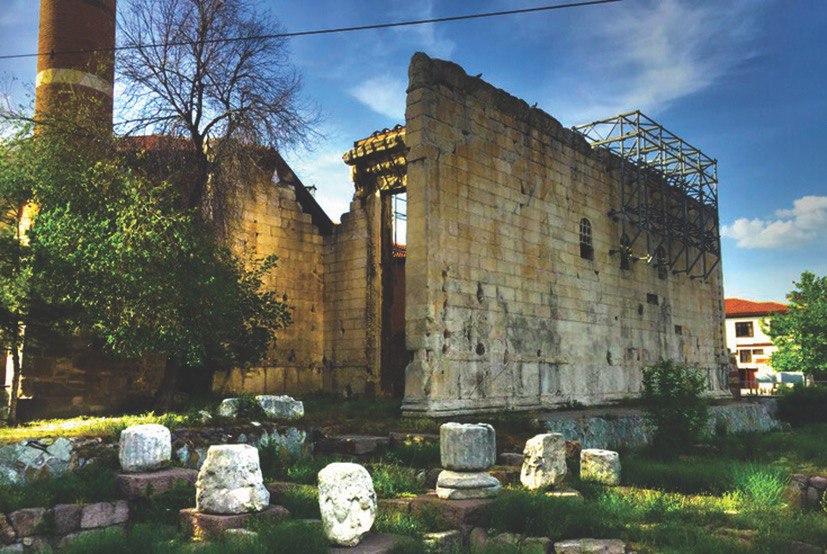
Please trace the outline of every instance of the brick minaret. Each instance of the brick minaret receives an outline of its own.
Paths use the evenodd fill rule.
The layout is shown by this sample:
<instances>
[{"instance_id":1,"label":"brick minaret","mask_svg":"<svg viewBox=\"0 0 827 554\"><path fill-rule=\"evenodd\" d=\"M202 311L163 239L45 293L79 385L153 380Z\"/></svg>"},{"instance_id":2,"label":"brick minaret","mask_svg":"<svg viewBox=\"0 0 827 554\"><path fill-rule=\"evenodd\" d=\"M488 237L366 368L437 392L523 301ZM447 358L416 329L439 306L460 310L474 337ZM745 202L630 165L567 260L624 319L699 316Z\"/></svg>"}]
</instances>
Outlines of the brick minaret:
<instances>
[{"instance_id":1,"label":"brick minaret","mask_svg":"<svg viewBox=\"0 0 827 554\"><path fill-rule=\"evenodd\" d=\"M36 82L36 114L40 116L57 115L57 111L63 106L88 99L89 118L102 124L112 125L114 66L114 51L87 52L94 49L110 49L115 46L116 12L116 0L41 0L39 40L38 50L42 55L38 59L38 72Z\"/></svg>"}]
</instances>

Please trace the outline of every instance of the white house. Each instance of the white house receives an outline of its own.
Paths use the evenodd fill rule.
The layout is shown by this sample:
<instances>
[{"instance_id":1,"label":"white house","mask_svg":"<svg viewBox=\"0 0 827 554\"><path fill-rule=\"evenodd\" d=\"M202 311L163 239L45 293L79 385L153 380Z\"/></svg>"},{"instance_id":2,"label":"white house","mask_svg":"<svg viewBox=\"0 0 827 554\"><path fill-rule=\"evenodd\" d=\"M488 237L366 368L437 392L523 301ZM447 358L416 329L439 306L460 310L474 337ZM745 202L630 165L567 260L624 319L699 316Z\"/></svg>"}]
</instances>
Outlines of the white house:
<instances>
[{"instance_id":1,"label":"white house","mask_svg":"<svg viewBox=\"0 0 827 554\"><path fill-rule=\"evenodd\" d=\"M769 364L770 355L778 349L761 329L760 320L770 317L774 314L787 312L786 305L775 302L758 302L737 298L726 298L725 303L726 335L727 348L735 356L741 379L742 388L755 390L767 388L772 389L779 380ZM761 386L762 382L768 385Z\"/></svg>"}]
</instances>

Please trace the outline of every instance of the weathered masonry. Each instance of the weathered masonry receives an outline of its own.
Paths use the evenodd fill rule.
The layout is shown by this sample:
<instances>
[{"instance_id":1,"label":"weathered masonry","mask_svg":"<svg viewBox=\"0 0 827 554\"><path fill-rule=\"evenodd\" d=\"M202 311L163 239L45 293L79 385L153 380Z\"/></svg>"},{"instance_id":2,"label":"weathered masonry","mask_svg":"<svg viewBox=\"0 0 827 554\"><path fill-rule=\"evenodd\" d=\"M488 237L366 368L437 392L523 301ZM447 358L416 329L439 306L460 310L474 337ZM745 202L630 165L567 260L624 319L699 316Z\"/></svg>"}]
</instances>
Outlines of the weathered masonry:
<instances>
[{"instance_id":1,"label":"weathered masonry","mask_svg":"<svg viewBox=\"0 0 827 554\"><path fill-rule=\"evenodd\" d=\"M442 415L504 409L541 409L576 401L592 405L638 394L642 368L661 359L674 359L705 369L712 393L724 391L726 359L714 162L636 112L573 130L565 129L551 116L466 73L459 66L416 53L411 62L405 124L358 141L343 159L352 169L353 201L339 224L333 223L287 164L274 151L256 183L244 183L241 214L231 233L235 245L280 257L268 285L295 307L293 321L259 366L214 373L211 386L217 393L329 393L346 396L403 398L405 412ZM24 354L24 393L46 407L72 411L103 409L149 395L160 385L159 361L116 362L82 348L62 348ZM147 137L162 149L163 139Z\"/></svg>"}]
</instances>

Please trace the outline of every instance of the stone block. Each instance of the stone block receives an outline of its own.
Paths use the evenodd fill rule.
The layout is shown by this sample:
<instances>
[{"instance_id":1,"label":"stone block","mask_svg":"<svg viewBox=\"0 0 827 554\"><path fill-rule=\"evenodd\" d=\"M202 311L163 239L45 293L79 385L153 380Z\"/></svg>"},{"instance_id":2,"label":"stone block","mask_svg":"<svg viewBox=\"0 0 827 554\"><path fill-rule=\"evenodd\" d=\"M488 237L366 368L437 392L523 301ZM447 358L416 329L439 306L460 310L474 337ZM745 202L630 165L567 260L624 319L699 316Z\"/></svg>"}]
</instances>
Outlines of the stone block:
<instances>
[{"instance_id":1,"label":"stone block","mask_svg":"<svg viewBox=\"0 0 827 554\"><path fill-rule=\"evenodd\" d=\"M523 454L524 458L522 466L520 479L522 484L530 490L535 490L548 488L560 483L567 473L566 456L566 444L563 435L558 433L548 433L534 436L526 442Z\"/></svg>"},{"instance_id":2,"label":"stone block","mask_svg":"<svg viewBox=\"0 0 827 554\"><path fill-rule=\"evenodd\" d=\"M496 459L496 439L494 427L487 424L473 424L447 423L440 426L440 443L441 465L446 469L462 471L484 471L493 466Z\"/></svg>"},{"instance_id":3,"label":"stone block","mask_svg":"<svg viewBox=\"0 0 827 554\"><path fill-rule=\"evenodd\" d=\"M13 543L16 539L16 533L13 527L7 518L5 514L0 514L0 544L9 544Z\"/></svg>"},{"instance_id":4,"label":"stone block","mask_svg":"<svg viewBox=\"0 0 827 554\"><path fill-rule=\"evenodd\" d=\"M129 513L129 506L125 499L113 502L105 502L89 504L84 505L81 512L80 529L91 529L100 528L123 524L128 521Z\"/></svg>"},{"instance_id":5,"label":"stone block","mask_svg":"<svg viewBox=\"0 0 827 554\"><path fill-rule=\"evenodd\" d=\"M298 401L291 397L283 395L279 396L271 395L259 395L254 398L262 408L267 416L272 419L291 420L297 420L304 417L304 407L303 402Z\"/></svg>"},{"instance_id":6,"label":"stone block","mask_svg":"<svg viewBox=\"0 0 827 554\"><path fill-rule=\"evenodd\" d=\"M194 508L183 509L179 513L180 520L182 527L188 535L200 540L205 538L218 536L229 529L236 529L248 527L254 522L266 521L277 522L290 517L289 511L280 506L270 505L265 510L258 512L225 515L221 514L209 514L200 512Z\"/></svg>"},{"instance_id":7,"label":"stone block","mask_svg":"<svg viewBox=\"0 0 827 554\"><path fill-rule=\"evenodd\" d=\"M422 540L423 544L432 552L440 552L445 551L452 552L459 548L462 544L462 536L460 530L449 530L447 531L427 533L423 535Z\"/></svg>"},{"instance_id":8,"label":"stone block","mask_svg":"<svg viewBox=\"0 0 827 554\"><path fill-rule=\"evenodd\" d=\"M83 506L82 504L61 504L55 505L52 510L55 526L55 535L65 535L74 532L80 528L81 517Z\"/></svg>"},{"instance_id":9,"label":"stone block","mask_svg":"<svg viewBox=\"0 0 827 554\"><path fill-rule=\"evenodd\" d=\"M581 480L595 482L601 484L613 486L620 484L621 466L618 453L614 451L598 449L584 449L581 453L580 475Z\"/></svg>"},{"instance_id":10,"label":"stone block","mask_svg":"<svg viewBox=\"0 0 827 554\"><path fill-rule=\"evenodd\" d=\"M554 550L553 542L551 539L544 537L527 537L521 542L520 549L521 554L551 554Z\"/></svg>"},{"instance_id":11,"label":"stone block","mask_svg":"<svg viewBox=\"0 0 827 554\"><path fill-rule=\"evenodd\" d=\"M512 466L521 467L523 463L523 455L518 453L501 453L498 458L498 464L504 466Z\"/></svg>"},{"instance_id":12,"label":"stone block","mask_svg":"<svg viewBox=\"0 0 827 554\"><path fill-rule=\"evenodd\" d=\"M331 463L318 473L319 502L325 536L333 544L343 546L356 546L371 529L375 520L377 511L377 500L371 476L362 465L350 463Z\"/></svg>"},{"instance_id":13,"label":"stone block","mask_svg":"<svg viewBox=\"0 0 827 554\"><path fill-rule=\"evenodd\" d=\"M371 533L364 537L361 543L353 547L334 547L329 549L329 554L387 554L393 551L400 539L398 536L385 534Z\"/></svg>"},{"instance_id":14,"label":"stone block","mask_svg":"<svg viewBox=\"0 0 827 554\"><path fill-rule=\"evenodd\" d=\"M126 498L130 499L161 494L172 489L176 483L183 482L191 484L195 484L198 474L197 470L181 468L172 468L150 473L131 473L118 475L117 482L119 489Z\"/></svg>"},{"instance_id":15,"label":"stone block","mask_svg":"<svg viewBox=\"0 0 827 554\"><path fill-rule=\"evenodd\" d=\"M411 506L411 510L414 515L426 513L430 517L435 517L442 526L450 528L459 528L465 525L478 526L486 524L492 499L447 500L439 498L434 491L425 495L421 495L413 499Z\"/></svg>"},{"instance_id":16,"label":"stone block","mask_svg":"<svg viewBox=\"0 0 827 554\"><path fill-rule=\"evenodd\" d=\"M168 428L157 424L145 424L131 426L121 432L119 448L119 458L122 469L126 472L144 472L156 470L168 465L171 459L172 447L171 434Z\"/></svg>"},{"instance_id":17,"label":"stone block","mask_svg":"<svg viewBox=\"0 0 827 554\"><path fill-rule=\"evenodd\" d=\"M209 448L206 459L199 472L196 484L196 507L200 512L212 514L238 514L261 511L269 505L270 495L264 485L260 467L258 450L252 446L241 444L233 445L214 445Z\"/></svg>"},{"instance_id":18,"label":"stone block","mask_svg":"<svg viewBox=\"0 0 827 554\"><path fill-rule=\"evenodd\" d=\"M412 499L408 498L383 498L378 500L378 513L384 516L393 515L407 516L411 510Z\"/></svg>"},{"instance_id":19,"label":"stone block","mask_svg":"<svg viewBox=\"0 0 827 554\"><path fill-rule=\"evenodd\" d=\"M586 538L561 541L554 544L554 550L555 554L625 554L625 546L624 542L618 539L597 539Z\"/></svg>"},{"instance_id":20,"label":"stone block","mask_svg":"<svg viewBox=\"0 0 827 554\"><path fill-rule=\"evenodd\" d=\"M43 522L46 515L46 509L38 507L39 508L28 508L9 513L8 518L18 538L28 537L34 535L38 532L38 528Z\"/></svg>"}]
</instances>

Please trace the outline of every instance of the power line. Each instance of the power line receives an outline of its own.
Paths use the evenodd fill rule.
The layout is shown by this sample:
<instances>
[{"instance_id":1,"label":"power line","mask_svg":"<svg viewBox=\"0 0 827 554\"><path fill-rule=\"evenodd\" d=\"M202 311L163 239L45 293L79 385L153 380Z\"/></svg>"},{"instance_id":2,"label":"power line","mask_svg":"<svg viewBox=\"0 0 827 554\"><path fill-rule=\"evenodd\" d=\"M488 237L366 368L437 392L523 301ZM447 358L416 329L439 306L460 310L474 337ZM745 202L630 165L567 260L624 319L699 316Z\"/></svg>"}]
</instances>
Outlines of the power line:
<instances>
[{"instance_id":1,"label":"power line","mask_svg":"<svg viewBox=\"0 0 827 554\"><path fill-rule=\"evenodd\" d=\"M200 43L206 44L239 42L239 41L298 37L330 34L419 25L469 20L530 13L607 4L620 2L624 0L590 0L537 7L437 18L346 27L260 35L247 37L233 37L200 41L180 41L165 43L153 43L141 45L127 45L108 48L85 49L56 52L4 55L0 56L0 60L31 58L61 54L82 54L100 52L112 52L135 49L156 48L167 46L182 46Z\"/></svg>"}]
</instances>

